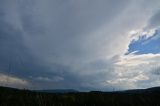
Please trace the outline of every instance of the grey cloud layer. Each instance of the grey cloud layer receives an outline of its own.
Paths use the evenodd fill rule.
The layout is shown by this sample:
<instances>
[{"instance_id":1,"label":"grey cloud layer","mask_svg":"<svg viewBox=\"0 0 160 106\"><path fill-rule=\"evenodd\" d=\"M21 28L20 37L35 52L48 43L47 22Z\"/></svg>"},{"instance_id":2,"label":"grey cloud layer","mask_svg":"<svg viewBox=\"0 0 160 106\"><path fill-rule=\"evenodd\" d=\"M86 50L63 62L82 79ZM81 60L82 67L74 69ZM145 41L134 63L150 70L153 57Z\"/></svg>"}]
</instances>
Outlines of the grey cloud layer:
<instances>
[{"instance_id":1,"label":"grey cloud layer","mask_svg":"<svg viewBox=\"0 0 160 106\"><path fill-rule=\"evenodd\" d=\"M156 28L160 26L160 21L159 23L160 15L160 10L156 12L155 15L152 16L147 27L147 28L151 29L152 28Z\"/></svg>"},{"instance_id":2,"label":"grey cloud layer","mask_svg":"<svg viewBox=\"0 0 160 106\"><path fill-rule=\"evenodd\" d=\"M0 49L2 52L0 53L1 73L7 73L10 54L14 71L13 76L19 77L37 85L37 88L65 88L88 89L111 89L109 84L106 84L106 80L110 80L116 76L114 72L116 63L120 57L119 56L127 52L128 46L131 41L131 39L127 32L145 27L150 17L155 14L158 8L152 8L154 3L157 7L158 1L155 1L150 7L144 0L138 1L130 0L132 1L124 0L120 2L113 0L85 0L77 1L71 0L67 1L59 0L60 1L52 0L12 0L13 1L5 0L0 1L0 23L1 21L0 30ZM146 6L143 8L143 3ZM27 85L30 87L33 85Z\"/></svg>"}]
</instances>

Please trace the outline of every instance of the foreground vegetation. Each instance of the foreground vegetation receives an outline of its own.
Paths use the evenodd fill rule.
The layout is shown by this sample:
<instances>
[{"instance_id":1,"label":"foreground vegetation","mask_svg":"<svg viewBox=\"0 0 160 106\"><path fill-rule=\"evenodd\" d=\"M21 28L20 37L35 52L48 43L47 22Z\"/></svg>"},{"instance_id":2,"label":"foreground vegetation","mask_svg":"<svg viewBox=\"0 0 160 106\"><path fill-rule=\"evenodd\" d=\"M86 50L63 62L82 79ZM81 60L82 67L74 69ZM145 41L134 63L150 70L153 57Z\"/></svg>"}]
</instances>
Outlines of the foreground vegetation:
<instances>
[{"instance_id":1,"label":"foreground vegetation","mask_svg":"<svg viewBox=\"0 0 160 106\"><path fill-rule=\"evenodd\" d=\"M0 87L0 106L160 106L160 94L159 90L152 91L148 90L140 91L112 92L90 92L86 93L82 92L66 93L46 93L34 92L26 90L20 90L2 87Z\"/></svg>"}]
</instances>

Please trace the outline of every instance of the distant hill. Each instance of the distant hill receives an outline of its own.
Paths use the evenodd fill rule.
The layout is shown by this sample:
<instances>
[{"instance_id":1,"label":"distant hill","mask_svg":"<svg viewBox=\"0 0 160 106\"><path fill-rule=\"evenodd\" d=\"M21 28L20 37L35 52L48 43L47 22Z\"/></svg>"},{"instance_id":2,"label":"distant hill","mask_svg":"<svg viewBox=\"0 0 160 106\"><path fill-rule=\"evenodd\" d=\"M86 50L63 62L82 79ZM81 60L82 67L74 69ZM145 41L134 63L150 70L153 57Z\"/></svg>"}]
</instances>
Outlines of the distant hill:
<instances>
[{"instance_id":1,"label":"distant hill","mask_svg":"<svg viewBox=\"0 0 160 106\"><path fill-rule=\"evenodd\" d=\"M160 87L154 87L146 89L148 92L160 92Z\"/></svg>"},{"instance_id":2,"label":"distant hill","mask_svg":"<svg viewBox=\"0 0 160 106\"><path fill-rule=\"evenodd\" d=\"M150 93L148 92L152 93L155 92L160 93L160 87L151 87L153 88L141 89L134 89L130 90L118 91L116 92L129 93Z\"/></svg>"},{"instance_id":3,"label":"distant hill","mask_svg":"<svg viewBox=\"0 0 160 106\"><path fill-rule=\"evenodd\" d=\"M0 86L0 91L6 90L9 91L20 91L18 92L23 91L33 92L46 93L80 93L82 92L74 89L52 89L38 90L34 90L20 89L16 88L6 87ZM107 92L103 91L91 91L88 93L146 93L144 92L148 93L146 92L152 92L150 93L155 92L159 93L160 91L160 87L151 87L153 88L141 89L135 89L120 91L105 91Z\"/></svg>"},{"instance_id":4,"label":"distant hill","mask_svg":"<svg viewBox=\"0 0 160 106\"><path fill-rule=\"evenodd\" d=\"M75 93L79 92L79 91L72 89L52 89L54 90L51 89L49 90L35 90L33 91L39 92L52 93Z\"/></svg>"}]
</instances>

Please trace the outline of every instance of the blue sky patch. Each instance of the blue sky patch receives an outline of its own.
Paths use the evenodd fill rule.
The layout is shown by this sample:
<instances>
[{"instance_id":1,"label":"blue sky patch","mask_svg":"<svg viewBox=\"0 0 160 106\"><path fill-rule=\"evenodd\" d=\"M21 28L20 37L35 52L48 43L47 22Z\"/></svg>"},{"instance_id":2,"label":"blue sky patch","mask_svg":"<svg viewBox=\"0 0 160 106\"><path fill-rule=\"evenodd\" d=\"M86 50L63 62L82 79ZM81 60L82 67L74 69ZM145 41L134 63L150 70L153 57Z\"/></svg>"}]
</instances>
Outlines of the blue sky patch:
<instances>
[{"instance_id":1,"label":"blue sky patch","mask_svg":"<svg viewBox=\"0 0 160 106\"><path fill-rule=\"evenodd\" d=\"M135 55L136 54L146 54L151 53L155 54L160 53L160 31L156 31L158 32L154 34L155 35L147 39L144 38L146 37L141 37L140 39L136 41L131 43L129 46L128 54L136 51Z\"/></svg>"}]
</instances>

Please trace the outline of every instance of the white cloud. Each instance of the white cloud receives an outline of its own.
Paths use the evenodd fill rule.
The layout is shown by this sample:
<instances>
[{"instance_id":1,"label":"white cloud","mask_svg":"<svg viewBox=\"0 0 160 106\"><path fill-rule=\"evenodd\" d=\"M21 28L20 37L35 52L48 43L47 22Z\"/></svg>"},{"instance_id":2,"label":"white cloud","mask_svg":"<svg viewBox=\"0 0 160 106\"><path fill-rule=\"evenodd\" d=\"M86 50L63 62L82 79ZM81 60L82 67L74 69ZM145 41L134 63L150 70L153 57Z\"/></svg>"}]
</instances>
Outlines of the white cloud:
<instances>
[{"instance_id":1,"label":"white cloud","mask_svg":"<svg viewBox=\"0 0 160 106\"><path fill-rule=\"evenodd\" d=\"M30 78L41 81L43 81L56 82L63 81L65 79L63 77L57 76L52 77L52 78L41 76L35 78L34 79L31 75Z\"/></svg>"},{"instance_id":2,"label":"white cloud","mask_svg":"<svg viewBox=\"0 0 160 106\"><path fill-rule=\"evenodd\" d=\"M15 87L24 88L25 87L29 84L28 81L27 81L23 79L12 76L9 76L4 74L0 74L0 84L4 86L8 86Z\"/></svg>"},{"instance_id":3,"label":"white cloud","mask_svg":"<svg viewBox=\"0 0 160 106\"><path fill-rule=\"evenodd\" d=\"M133 42L140 40L140 38L144 37L143 38L143 39L147 39L151 37L153 37L156 32L157 29L155 28L156 29L151 29L146 31L141 29L142 30L131 30L129 33L130 37L131 35L132 41Z\"/></svg>"},{"instance_id":4,"label":"white cloud","mask_svg":"<svg viewBox=\"0 0 160 106\"><path fill-rule=\"evenodd\" d=\"M126 55L121 57L117 63L114 65L116 65L115 74L114 78L109 80L106 80L107 84L110 84L117 87L119 86L121 89L130 88L130 89L135 88L145 88L153 86L159 86L159 82L158 84L157 82L159 75L160 74L155 74L160 72L156 68L160 66L159 62L160 60L160 54L148 54L136 55L132 54L130 55ZM148 81L148 85L147 83ZM150 84L151 82L151 86Z\"/></svg>"}]
</instances>

